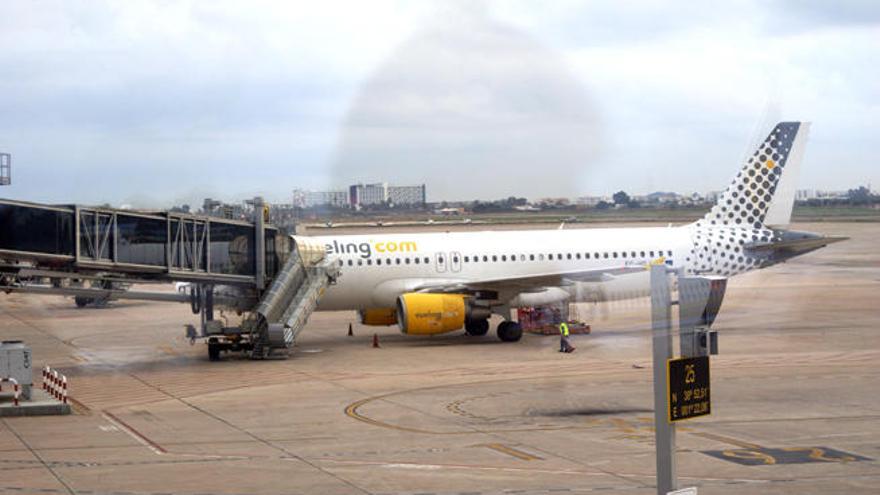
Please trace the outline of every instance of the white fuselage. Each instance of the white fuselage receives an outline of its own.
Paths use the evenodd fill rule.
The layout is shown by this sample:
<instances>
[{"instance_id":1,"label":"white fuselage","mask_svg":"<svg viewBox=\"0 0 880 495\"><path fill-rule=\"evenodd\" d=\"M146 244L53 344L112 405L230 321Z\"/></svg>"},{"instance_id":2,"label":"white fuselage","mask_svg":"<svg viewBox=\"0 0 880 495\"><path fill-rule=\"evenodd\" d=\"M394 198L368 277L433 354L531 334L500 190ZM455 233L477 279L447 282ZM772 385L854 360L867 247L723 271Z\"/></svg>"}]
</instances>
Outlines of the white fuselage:
<instances>
[{"instance_id":1,"label":"white fuselage","mask_svg":"<svg viewBox=\"0 0 880 495\"><path fill-rule=\"evenodd\" d=\"M640 266L659 261L671 267L680 267L692 248L691 231L686 227L617 228L429 233L320 236L311 238L326 245L328 255L338 260L341 270L337 283L329 288L319 305L319 310L364 309L394 306L399 295L433 283L460 283L537 275L556 272ZM603 301L645 296L649 293L649 279L647 271L623 275L604 282L587 282L524 292L514 287L498 292L499 303L513 306L527 306L562 301Z\"/></svg>"}]
</instances>

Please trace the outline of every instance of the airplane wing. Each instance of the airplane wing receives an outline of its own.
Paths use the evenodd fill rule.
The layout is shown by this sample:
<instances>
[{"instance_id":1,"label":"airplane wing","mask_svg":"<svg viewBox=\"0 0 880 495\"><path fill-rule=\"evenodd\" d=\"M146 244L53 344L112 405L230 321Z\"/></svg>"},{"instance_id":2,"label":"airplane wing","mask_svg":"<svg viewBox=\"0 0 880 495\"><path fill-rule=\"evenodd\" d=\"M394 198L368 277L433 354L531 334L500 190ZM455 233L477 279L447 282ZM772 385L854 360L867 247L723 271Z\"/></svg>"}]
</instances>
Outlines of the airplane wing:
<instances>
[{"instance_id":1,"label":"airplane wing","mask_svg":"<svg viewBox=\"0 0 880 495\"><path fill-rule=\"evenodd\" d=\"M570 285L576 282L598 282L607 281L621 275L645 271L645 265L624 265L585 270L550 272L523 276L514 276L498 278L451 282L447 281L438 283L427 283L415 289L419 292L450 293L466 291L495 290L493 291L508 290L525 291L539 289L546 287L557 287Z\"/></svg>"}]
</instances>

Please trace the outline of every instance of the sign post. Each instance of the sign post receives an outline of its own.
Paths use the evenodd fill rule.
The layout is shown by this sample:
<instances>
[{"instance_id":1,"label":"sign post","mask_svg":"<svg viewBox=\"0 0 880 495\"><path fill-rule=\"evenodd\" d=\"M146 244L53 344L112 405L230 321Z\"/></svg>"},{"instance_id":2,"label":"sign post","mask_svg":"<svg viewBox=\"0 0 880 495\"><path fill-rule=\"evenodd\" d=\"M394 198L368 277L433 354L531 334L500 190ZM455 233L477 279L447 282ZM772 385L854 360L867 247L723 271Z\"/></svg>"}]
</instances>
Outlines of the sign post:
<instances>
[{"instance_id":1,"label":"sign post","mask_svg":"<svg viewBox=\"0 0 880 495\"><path fill-rule=\"evenodd\" d=\"M677 489L676 470L674 453L675 447L675 424L669 421L667 370L667 363L673 356L673 345L671 319L671 296L666 265L653 265L650 272L651 284L652 332L653 348L654 406L657 486L657 495L664 495Z\"/></svg>"},{"instance_id":2,"label":"sign post","mask_svg":"<svg viewBox=\"0 0 880 495\"><path fill-rule=\"evenodd\" d=\"M654 390L654 410L657 488L658 495L669 495L673 493L696 493L695 487L678 490L675 457L676 442L675 435L677 421L711 414L710 374L709 355L717 352L717 335L709 329L719 310L726 287L726 280L722 277L692 277L678 276L679 301L672 301L669 280L669 271L665 265L653 265L650 270L651 290ZM673 343L671 309L674 304L679 306L680 345L681 357L676 359L673 354Z\"/></svg>"}]
</instances>

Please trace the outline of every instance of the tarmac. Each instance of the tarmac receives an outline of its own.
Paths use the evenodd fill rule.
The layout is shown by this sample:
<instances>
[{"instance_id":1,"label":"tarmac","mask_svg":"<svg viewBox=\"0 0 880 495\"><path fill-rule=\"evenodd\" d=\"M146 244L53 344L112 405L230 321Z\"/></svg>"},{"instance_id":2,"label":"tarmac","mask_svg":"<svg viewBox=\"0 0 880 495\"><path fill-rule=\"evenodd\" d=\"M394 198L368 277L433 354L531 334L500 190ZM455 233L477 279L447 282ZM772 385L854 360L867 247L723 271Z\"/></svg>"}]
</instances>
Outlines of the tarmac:
<instances>
[{"instance_id":1,"label":"tarmac","mask_svg":"<svg viewBox=\"0 0 880 495\"><path fill-rule=\"evenodd\" d=\"M198 321L185 304L115 301L107 307L77 309L68 298L13 294L0 296L0 339L23 339L32 347L35 370L47 364L67 374L74 413L64 416L0 418L0 493L117 495L200 494L504 494L655 493L649 301L582 306L578 313L592 325L592 334L572 337L576 353L559 354L557 337L526 334L520 343L504 344L493 335L469 338L461 332L427 338L406 337L394 327L359 326L353 312L317 313L309 323L291 359L259 362L228 355L220 362L209 362L205 344L189 345L183 325ZM677 457L679 487L697 486L700 494L783 493L877 494L880 487L880 223L816 223L792 227L852 238L772 268L733 278L715 328L720 333L720 354L712 357L712 415L678 424ZM372 348L373 333L379 336L380 348Z\"/></svg>"}]
</instances>

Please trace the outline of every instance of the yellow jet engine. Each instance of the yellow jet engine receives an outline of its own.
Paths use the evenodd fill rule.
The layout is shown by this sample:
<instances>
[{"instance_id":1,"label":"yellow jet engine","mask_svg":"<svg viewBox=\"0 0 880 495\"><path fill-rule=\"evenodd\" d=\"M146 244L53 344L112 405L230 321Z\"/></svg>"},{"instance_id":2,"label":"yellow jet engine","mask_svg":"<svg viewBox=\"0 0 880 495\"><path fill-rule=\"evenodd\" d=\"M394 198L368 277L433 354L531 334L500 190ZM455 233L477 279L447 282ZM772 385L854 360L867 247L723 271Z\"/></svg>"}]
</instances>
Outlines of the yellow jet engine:
<instances>
[{"instance_id":1,"label":"yellow jet engine","mask_svg":"<svg viewBox=\"0 0 880 495\"><path fill-rule=\"evenodd\" d=\"M398 320L402 333L412 335L429 335L449 332L460 329L464 326L467 308L465 301L468 295L458 294L405 293L399 296L397 302L397 308Z\"/></svg>"}]
</instances>

